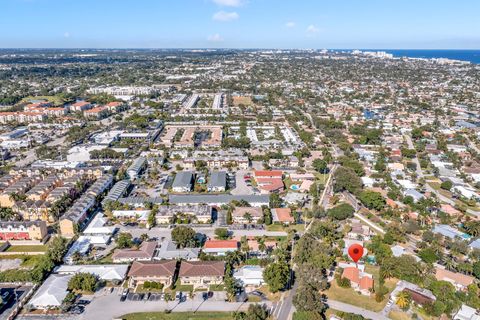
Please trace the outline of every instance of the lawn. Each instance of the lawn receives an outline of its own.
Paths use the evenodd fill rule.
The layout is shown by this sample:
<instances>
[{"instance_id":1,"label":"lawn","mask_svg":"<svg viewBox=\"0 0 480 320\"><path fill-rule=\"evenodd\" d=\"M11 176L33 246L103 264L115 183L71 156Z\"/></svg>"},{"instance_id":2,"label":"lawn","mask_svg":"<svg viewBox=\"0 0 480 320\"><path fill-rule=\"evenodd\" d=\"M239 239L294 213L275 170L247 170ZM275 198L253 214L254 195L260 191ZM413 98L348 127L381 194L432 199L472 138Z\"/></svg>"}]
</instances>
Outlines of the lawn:
<instances>
[{"instance_id":1,"label":"lawn","mask_svg":"<svg viewBox=\"0 0 480 320\"><path fill-rule=\"evenodd\" d=\"M12 255L0 255L0 259L20 259L22 260L21 267L28 268L32 268L36 265L37 265L39 261L42 257L42 255L29 255L16 254Z\"/></svg>"},{"instance_id":2,"label":"lawn","mask_svg":"<svg viewBox=\"0 0 480 320\"><path fill-rule=\"evenodd\" d=\"M13 246L8 247L6 251L7 252L46 252L48 247L45 245L11 245Z\"/></svg>"},{"instance_id":3,"label":"lawn","mask_svg":"<svg viewBox=\"0 0 480 320\"><path fill-rule=\"evenodd\" d=\"M281 224L272 224L266 226L266 231L275 232L280 232L282 231L287 232L291 229L292 229L298 232L299 231L304 231L306 225L302 224L290 225L286 227Z\"/></svg>"},{"instance_id":4,"label":"lawn","mask_svg":"<svg viewBox=\"0 0 480 320\"><path fill-rule=\"evenodd\" d=\"M241 96L237 97L231 97L233 98L233 102L236 107L237 107L241 104L245 105L246 106L253 105L253 102L251 98L249 97L244 96Z\"/></svg>"},{"instance_id":5,"label":"lawn","mask_svg":"<svg viewBox=\"0 0 480 320\"><path fill-rule=\"evenodd\" d=\"M154 312L152 313L136 313L124 315L121 318L125 320L183 320L187 319L198 320L207 320L211 319L222 320L233 320L232 314L228 312L199 312L195 313L189 312L183 312L173 313L167 314L163 312Z\"/></svg>"},{"instance_id":6,"label":"lawn","mask_svg":"<svg viewBox=\"0 0 480 320\"><path fill-rule=\"evenodd\" d=\"M392 310L389 314L388 317L393 320L407 320L411 319L409 315L407 313L399 311Z\"/></svg>"},{"instance_id":7,"label":"lawn","mask_svg":"<svg viewBox=\"0 0 480 320\"><path fill-rule=\"evenodd\" d=\"M24 98L20 101L23 103L27 103L31 100L46 100L52 103L56 106L63 105L64 101L63 99L57 96L38 96L32 97L34 96L29 96Z\"/></svg>"},{"instance_id":8,"label":"lawn","mask_svg":"<svg viewBox=\"0 0 480 320\"><path fill-rule=\"evenodd\" d=\"M210 291L223 291L225 290L225 286L223 284L220 284L216 285L210 285L209 290Z\"/></svg>"},{"instance_id":9,"label":"lawn","mask_svg":"<svg viewBox=\"0 0 480 320\"><path fill-rule=\"evenodd\" d=\"M372 311L379 312L384 308L388 301L388 297L391 291L395 288L397 281L396 279L387 279L385 282L385 286L388 288L389 292L385 295L385 299L381 302L376 302L374 294L370 296L365 296L357 292L351 288L342 288L337 285L335 280L331 282L331 286L325 293L329 299L344 302L367 309ZM378 284L379 274L379 268L373 266L367 265L365 271L373 275L374 279L375 286L376 288Z\"/></svg>"}]
</instances>

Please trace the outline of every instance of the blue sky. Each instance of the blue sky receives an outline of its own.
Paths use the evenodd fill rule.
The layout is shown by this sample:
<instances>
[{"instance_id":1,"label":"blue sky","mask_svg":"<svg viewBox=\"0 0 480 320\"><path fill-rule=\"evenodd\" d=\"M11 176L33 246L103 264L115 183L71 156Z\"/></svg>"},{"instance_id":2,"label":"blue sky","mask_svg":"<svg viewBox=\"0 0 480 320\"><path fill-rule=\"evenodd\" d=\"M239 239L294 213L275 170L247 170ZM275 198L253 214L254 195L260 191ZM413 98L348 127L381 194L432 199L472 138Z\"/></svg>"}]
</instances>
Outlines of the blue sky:
<instances>
[{"instance_id":1,"label":"blue sky","mask_svg":"<svg viewBox=\"0 0 480 320\"><path fill-rule=\"evenodd\" d=\"M480 49L480 1L475 0L248 0L0 0L0 47L7 48L17 47L36 48L52 47L57 48L192 48L196 47L249 48L371 48Z\"/></svg>"}]
</instances>

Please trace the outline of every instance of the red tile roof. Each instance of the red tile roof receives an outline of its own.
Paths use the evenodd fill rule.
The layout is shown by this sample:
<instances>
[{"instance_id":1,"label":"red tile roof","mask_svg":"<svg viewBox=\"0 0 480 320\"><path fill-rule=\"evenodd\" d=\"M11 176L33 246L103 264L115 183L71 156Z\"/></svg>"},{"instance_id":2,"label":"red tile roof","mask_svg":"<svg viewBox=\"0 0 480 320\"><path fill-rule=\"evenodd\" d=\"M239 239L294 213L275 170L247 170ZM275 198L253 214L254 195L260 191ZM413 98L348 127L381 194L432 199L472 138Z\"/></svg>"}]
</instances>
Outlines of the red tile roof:
<instances>
[{"instance_id":1,"label":"red tile roof","mask_svg":"<svg viewBox=\"0 0 480 320\"><path fill-rule=\"evenodd\" d=\"M282 222L294 222L294 220L291 213L291 209L289 208L275 208L275 214L276 214L279 221Z\"/></svg>"},{"instance_id":2,"label":"red tile roof","mask_svg":"<svg viewBox=\"0 0 480 320\"><path fill-rule=\"evenodd\" d=\"M279 170L258 170L254 172L256 178L257 177L277 177L281 178L283 174L283 172Z\"/></svg>"},{"instance_id":3,"label":"red tile roof","mask_svg":"<svg viewBox=\"0 0 480 320\"><path fill-rule=\"evenodd\" d=\"M238 242L235 240L209 240L205 242L204 248L209 249L224 249L222 248L234 249L238 248Z\"/></svg>"}]
</instances>

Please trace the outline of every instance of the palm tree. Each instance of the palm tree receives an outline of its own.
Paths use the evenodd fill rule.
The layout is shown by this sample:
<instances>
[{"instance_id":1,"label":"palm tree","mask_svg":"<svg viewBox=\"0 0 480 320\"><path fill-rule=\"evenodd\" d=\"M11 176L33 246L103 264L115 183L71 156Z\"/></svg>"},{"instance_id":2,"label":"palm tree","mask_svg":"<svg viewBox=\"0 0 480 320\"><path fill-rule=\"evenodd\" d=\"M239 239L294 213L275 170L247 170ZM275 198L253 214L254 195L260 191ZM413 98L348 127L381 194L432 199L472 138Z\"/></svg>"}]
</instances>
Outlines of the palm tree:
<instances>
[{"instance_id":1,"label":"palm tree","mask_svg":"<svg viewBox=\"0 0 480 320\"><path fill-rule=\"evenodd\" d=\"M409 293L405 291L401 291L397 296L396 300L396 304L402 309L408 309L409 306L411 301L411 297Z\"/></svg>"},{"instance_id":2,"label":"palm tree","mask_svg":"<svg viewBox=\"0 0 480 320\"><path fill-rule=\"evenodd\" d=\"M455 262L450 257L446 257L445 261L444 262L445 268L450 271L454 269L455 269Z\"/></svg>"},{"instance_id":3,"label":"palm tree","mask_svg":"<svg viewBox=\"0 0 480 320\"><path fill-rule=\"evenodd\" d=\"M384 279L392 278L393 277L393 273L391 268L387 268L381 267L380 270L380 276Z\"/></svg>"}]
</instances>

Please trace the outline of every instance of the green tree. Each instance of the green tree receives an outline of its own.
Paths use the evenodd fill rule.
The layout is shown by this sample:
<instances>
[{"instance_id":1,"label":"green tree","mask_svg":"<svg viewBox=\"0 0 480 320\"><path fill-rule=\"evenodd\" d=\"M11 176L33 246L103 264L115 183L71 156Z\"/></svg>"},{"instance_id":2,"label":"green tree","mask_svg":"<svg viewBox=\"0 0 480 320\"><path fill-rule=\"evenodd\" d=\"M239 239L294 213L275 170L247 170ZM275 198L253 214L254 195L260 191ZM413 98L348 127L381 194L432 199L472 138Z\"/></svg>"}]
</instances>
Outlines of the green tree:
<instances>
[{"instance_id":1,"label":"green tree","mask_svg":"<svg viewBox=\"0 0 480 320\"><path fill-rule=\"evenodd\" d=\"M192 246L196 246L197 243L196 238L196 233L192 228L185 226L178 226L173 229L171 233L172 239L180 248L188 247Z\"/></svg>"},{"instance_id":2,"label":"green tree","mask_svg":"<svg viewBox=\"0 0 480 320\"><path fill-rule=\"evenodd\" d=\"M119 234L116 243L117 241L117 247L121 249L125 248L129 248L133 246L133 239L131 234L129 233L123 232Z\"/></svg>"},{"instance_id":3,"label":"green tree","mask_svg":"<svg viewBox=\"0 0 480 320\"><path fill-rule=\"evenodd\" d=\"M215 236L216 238L221 240L225 240L230 238L230 236L229 232L227 228L217 228L214 230Z\"/></svg>"},{"instance_id":4,"label":"green tree","mask_svg":"<svg viewBox=\"0 0 480 320\"><path fill-rule=\"evenodd\" d=\"M448 191L453 187L453 183L449 180L447 180L442 182L440 187L445 190L449 190Z\"/></svg>"},{"instance_id":5,"label":"green tree","mask_svg":"<svg viewBox=\"0 0 480 320\"><path fill-rule=\"evenodd\" d=\"M335 172L334 177L334 192L340 192L345 190L355 194L362 188L362 182L355 172L350 168L343 167L339 167Z\"/></svg>"},{"instance_id":6,"label":"green tree","mask_svg":"<svg viewBox=\"0 0 480 320\"><path fill-rule=\"evenodd\" d=\"M68 285L68 289L74 291L94 292L96 290L99 279L96 275L89 273L77 273L69 280Z\"/></svg>"},{"instance_id":7,"label":"green tree","mask_svg":"<svg viewBox=\"0 0 480 320\"><path fill-rule=\"evenodd\" d=\"M386 202L383 196L378 192L373 191L369 190L363 190L359 195L359 199L366 207L370 209L374 209L378 211L382 210L385 206Z\"/></svg>"},{"instance_id":8,"label":"green tree","mask_svg":"<svg viewBox=\"0 0 480 320\"><path fill-rule=\"evenodd\" d=\"M286 262L280 261L281 262L272 263L267 266L264 271L263 276L265 281L268 285L271 292L276 292L284 288L287 284L289 280L290 276L290 270L288 265Z\"/></svg>"},{"instance_id":9,"label":"green tree","mask_svg":"<svg viewBox=\"0 0 480 320\"><path fill-rule=\"evenodd\" d=\"M352 218L355 211L353 207L350 205L346 203L342 203L332 208L327 211L327 215L337 220L344 220L348 218Z\"/></svg>"},{"instance_id":10,"label":"green tree","mask_svg":"<svg viewBox=\"0 0 480 320\"><path fill-rule=\"evenodd\" d=\"M324 160L320 159L316 159L312 162L312 166L317 172L322 173L327 173L327 162Z\"/></svg>"},{"instance_id":11,"label":"green tree","mask_svg":"<svg viewBox=\"0 0 480 320\"><path fill-rule=\"evenodd\" d=\"M327 308L323 301L322 296L317 289L311 285L307 283L301 283L298 287L296 292L293 298L293 303L298 311L314 312L320 315L324 314ZM314 319L319 319L321 318L314 317Z\"/></svg>"}]
</instances>

